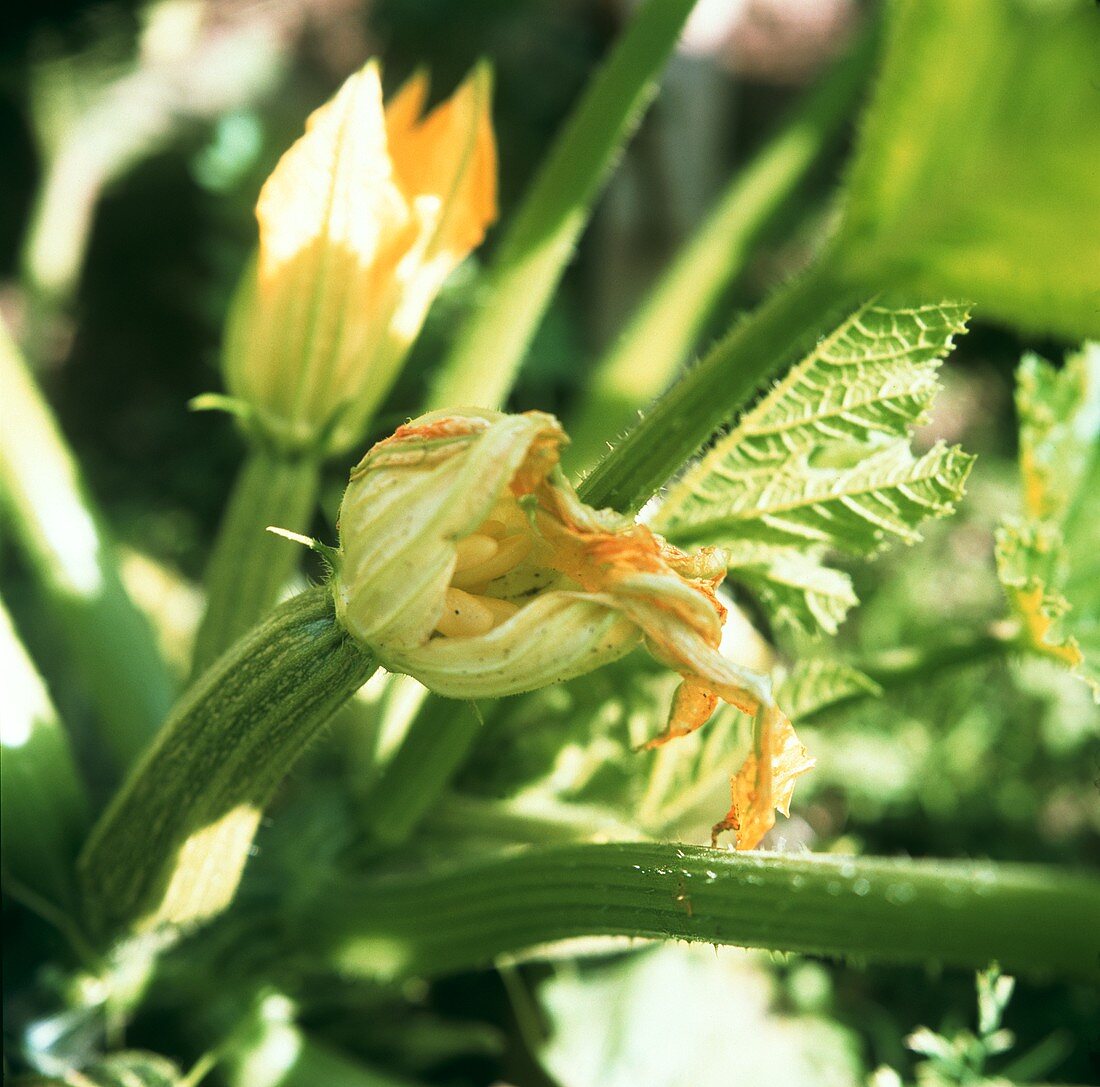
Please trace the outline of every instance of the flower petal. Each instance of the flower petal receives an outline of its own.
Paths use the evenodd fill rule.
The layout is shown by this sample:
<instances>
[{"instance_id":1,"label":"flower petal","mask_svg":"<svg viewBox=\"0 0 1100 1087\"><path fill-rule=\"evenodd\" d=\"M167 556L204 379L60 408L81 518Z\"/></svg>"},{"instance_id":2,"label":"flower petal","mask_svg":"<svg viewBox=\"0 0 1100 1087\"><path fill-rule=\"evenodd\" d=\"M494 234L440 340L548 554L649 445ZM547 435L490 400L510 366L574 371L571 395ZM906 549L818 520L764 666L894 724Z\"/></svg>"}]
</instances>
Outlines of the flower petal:
<instances>
[{"instance_id":1,"label":"flower petal","mask_svg":"<svg viewBox=\"0 0 1100 1087\"><path fill-rule=\"evenodd\" d=\"M578 593L550 590L532 601L501 625L481 636L465 638L435 638L416 648L400 651L382 650L378 657L389 670L408 673L440 695L456 698L498 697L526 692L591 672L627 654L640 643L638 628L601 600Z\"/></svg>"},{"instance_id":2,"label":"flower petal","mask_svg":"<svg viewBox=\"0 0 1100 1087\"><path fill-rule=\"evenodd\" d=\"M736 845L739 850L754 849L775 824L775 810L789 816L789 808L797 778L812 769L815 763L799 740L789 719L777 709L765 709L758 718L757 733L757 749L751 752L736 775L731 779L731 806L725 818L712 829L712 844L723 830L733 830L736 835Z\"/></svg>"},{"instance_id":3,"label":"flower petal","mask_svg":"<svg viewBox=\"0 0 1100 1087\"><path fill-rule=\"evenodd\" d=\"M424 416L373 447L354 471L339 514L343 556L335 577L337 613L347 630L366 645L402 651L413 650L428 640L443 610L443 595L454 571L457 541L473 533L484 522L529 459L553 458L564 435L554 417L535 412L519 415L439 412Z\"/></svg>"}]
</instances>

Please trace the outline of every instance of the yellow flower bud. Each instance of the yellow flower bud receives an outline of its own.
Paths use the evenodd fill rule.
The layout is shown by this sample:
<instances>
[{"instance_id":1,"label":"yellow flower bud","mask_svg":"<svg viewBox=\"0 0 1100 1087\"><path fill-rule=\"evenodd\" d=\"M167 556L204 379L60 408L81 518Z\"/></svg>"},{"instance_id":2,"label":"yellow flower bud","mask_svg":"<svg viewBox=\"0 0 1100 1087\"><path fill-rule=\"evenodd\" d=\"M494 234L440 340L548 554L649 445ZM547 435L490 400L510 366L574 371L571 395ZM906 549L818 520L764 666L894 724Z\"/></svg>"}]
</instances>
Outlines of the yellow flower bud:
<instances>
[{"instance_id":1,"label":"yellow flower bud","mask_svg":"<svg viewBox=\"0 0 1100 1087\"><path fill-rule=\"evenodd\" d=\"M384 109L378 66L372 61L346 82L334 99L311 115L304 135L284 155L261 191L256 211L260 230L259 251L235 298L227 330L224 371L230 393L249 406L266 432L287 445L338 451L360 440L362 429L390 387L430 305L449 273L478 245L496 213L495 146L489 116L490 76L480 65L447 101L421 117L428 87L424 76L414 76Z\"/></svg>"},{"instance_id":2,"label":"yellow flower bud","mask_svg":"<svg viewBox=\"0 0 1100 1087\"><path fill-rule=\"evenodd\" d=\"M772 824L776 807L786 810L795 777L812 766L786 718L775 707L768 678L734 663L719 652L725 610L715 592L725 573L725 557L717 548L681 553L644 526L612 511L591 509L580 501L557 465L565 435L554 417L537 412L515 415L467 410L435 412L413 421L373 447L353 471L340 511L340 546L333 582L337 614L343 626L391 671L410 674L441 695L465 698L516 694L583 674L624 655L639 644L682 676L664 732L651 746L691 732L707 721L720 698L757 717L755 751L734 782L734 806L716 829L736 829L739 848L752 848Z\"/></svg>"}]
</instances>

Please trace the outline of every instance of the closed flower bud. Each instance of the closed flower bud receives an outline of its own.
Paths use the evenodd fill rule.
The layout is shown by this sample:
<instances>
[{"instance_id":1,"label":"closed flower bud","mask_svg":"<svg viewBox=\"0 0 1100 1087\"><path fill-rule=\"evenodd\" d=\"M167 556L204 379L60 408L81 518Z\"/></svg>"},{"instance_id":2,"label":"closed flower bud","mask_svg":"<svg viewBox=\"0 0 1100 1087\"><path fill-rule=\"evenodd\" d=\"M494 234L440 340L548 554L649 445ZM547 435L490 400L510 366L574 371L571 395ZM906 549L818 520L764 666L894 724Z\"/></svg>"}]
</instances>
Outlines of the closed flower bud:
<instances>
[{"instance_id":1,"label":"closed flower bud","mask_svg":"<svg viewBox=\"0 0 1100 1087\"><path fill-rule=\"evenodd\" d=\"M739 848L752 848L774 822L774 808L786 809L795 777L812 766L786 718L775 707L768 679L725 658L719 650L725 611L715 592L725 573L724 554L711 547L689 554L676 550L646 527L612 511L592 509L581 502L557 465L566 438L556 418L536 411L517 415L467 410L435 412L413 421L373 447L353 471L340 511L340 548L333 581L337 615L347 631L392 671L410 674L436 693L457 698L492 697L519 693L581 675L626 654L639 644L682 676L664 732L650 746L690 732L707 721L720 698L757 717L755 750L734 782L734 805L717 829L737 829Z\"/></svg>"},{"instance_id":2,"label":"closed flower bud","mask_svg":"<svg viewBox=\"0 0 1100 1087\"><path fill-rule=\"evenodd\" d=\"M224 369L228 388L270 438L285 445L334 452L357 443L370 416L386 394L444 279L479 243L496 214L495 147L489 116L489 70L479 66L449 99L423 117L427 80L416 75L384 109L378 67L373 61L346 82L334 99L310 116L305 134L287 151L264 186L256 208L260 231L259 251L234 300L227 331Z\"/></svg>"}]
</instances>

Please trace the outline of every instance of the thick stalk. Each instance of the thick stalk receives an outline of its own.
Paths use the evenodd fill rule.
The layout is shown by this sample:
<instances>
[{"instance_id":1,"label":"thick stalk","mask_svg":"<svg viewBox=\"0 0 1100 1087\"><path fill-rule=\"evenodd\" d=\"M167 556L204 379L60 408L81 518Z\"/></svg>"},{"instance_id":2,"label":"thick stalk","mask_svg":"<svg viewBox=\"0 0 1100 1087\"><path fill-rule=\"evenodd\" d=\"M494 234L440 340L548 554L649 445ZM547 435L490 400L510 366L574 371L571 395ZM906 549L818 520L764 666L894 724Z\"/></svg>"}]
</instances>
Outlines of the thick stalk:
<instances>
[{"instance_id":1,"label":"thick stalk","mask_svg":"<svg viewBox=\"0 0 1100 1087\"><path fill-rule=\"evenodd\" d=\"M732 420L762 384L783 371L812 347L817 340L835 327L839 318L856 305L859 294L833 274L831 261L826 253L813 269L778 292L728 334L697 366L690 370L656 402L648 413L594 469L577 490L589 505L614 508L622 512L637 512L689 459L718 428Z\"/></svg>"},{"instance_id":2,"label":"thick stalk","mask_svg":"<svg viewBox=\"0 0 1100 1087\"><path fill-rule=\"evenodd\" d=\"M132 764L154 736L170 709L174 689L168 670L158 654L152 628L122 586L113 545L104 532L73 457L51 413L4 327L0 324L0 496L39 593L96 712L103 738L120 768Z\"/></svg>"},{"instance_id":3,"label":"thick stalk","mask_svg":"<svg viewBox=\"0 0 1100 1087\"><path fill-rule=\"evenodd\" d=\"M571 441L564 454L566 466L579 471L588 467L606 451L607 443L634 423L637 413L663 392L689 354L720 297L742 271L763 237L771 233L808 173L850 118L852 105L864 84L877 39L868 34L808 97L788 124L744 169L740 169L691 239L682 247L608 353L597 363L577 417L568 427Z\"/></svg>"},{"instance_id":4,"label":"thick stalk","mask_svg":"<svg viewBox=\"0 0 1100 1087\"><path fill-rule=\"evenodd\" d=\"M0 675L4 676L5 694L0 709L0 833L4 882L12 879L55 904L69 910L74 906L73 863L88 820L88 802L64 731L45 685L23 647L5 608L0 601Z\"/></svg>"},{"instance_id":5,"label":"thick stalk","mask_svg":"<svg viewBox=\"0 0 1100 1087\"><path fill-rule=\"evenodd\" d=\"M80 859L80 875L90 924L104 936L200 920L221 911L233 898L261 813L275 788L338 707L373 673L376 664L336 624L330 590L320 586L287 601L214 663L186 693L150 751L133 772L95 827Z\"/></svg>"},{"instance_id":6,"label":"thick stalk","mask_svg":"<svg viewBox=\"0 0 1100 1087\"><path fill-rule=\"evenodd\" d=\"M501 241L482 289L479 308L470 316L436 378L427 403L430 409L462 405L497 408L505 402L528 346L539 325L598 196L623 148L656 92L658 78L696 0L648 0L638 10L602 68L591 81L542 165Z\"/></svg>"},{"instance_id":7,"label":"thick stalk","mask_svg":"<svg viewBox=\"0 0 1100 1087\"><path fill-rule=\"evenodd\" d=\"M273 607L295 571L302 549L266 531L268 525L306 533L316 504L320 478L320 464L316 457L286 454L256 446L251 449L231 494L206 573L207 605L196 638L192 663L192 679L196 678Z\"/></svg>"},{"instance_id":8,"label":"thick stalk","mask_svg":"<svg viewBox=\"0 0 1100 1087\"><path fill-rule=\"evenodd\" d=\"M650 844L619 844L556 847L472 862L422 874L342 882L310 910L309 927L317 946L343 970L387 979L418 974L439 975L486 965L501 955L518 953L550 941L588 935L617 935L745 946L875 961L981 968L994 959L1013 974L1100 979L1100 880L1050 869L977 863L727 853L697 847Z\"/></svg>"}]
</instances>

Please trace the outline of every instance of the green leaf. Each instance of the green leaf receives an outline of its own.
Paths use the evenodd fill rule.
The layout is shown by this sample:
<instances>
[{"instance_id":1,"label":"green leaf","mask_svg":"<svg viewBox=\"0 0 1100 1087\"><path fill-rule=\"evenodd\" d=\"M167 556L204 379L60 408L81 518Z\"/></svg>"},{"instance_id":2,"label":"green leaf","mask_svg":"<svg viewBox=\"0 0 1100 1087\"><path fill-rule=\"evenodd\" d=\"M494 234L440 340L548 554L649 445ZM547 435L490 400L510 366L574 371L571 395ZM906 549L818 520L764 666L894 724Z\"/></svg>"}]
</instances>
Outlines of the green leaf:
<instances>
[{"instance_id":1,"label":"green leaf","mask_svg":"<svg viewBox=\"0 0 1100 1087\"><path fill-rule=\"evenodd\" d=\"M1069 358L1060 372L1036 355L1025 356L1017 372L1016 402L1020 428L1019 461L1026 519L1005 519L997 530L995 551L998 574L1012 611L1021 624L1024 645L1032 651L1061 663L1087 683L1100 704L1100 676L1094 652L1100 648L1100 599L1089 589L1095 578L1094 516L1077 500L1094 490L1100 459L1100 347L1092 344ZM1090 651L1091 661L1082 650L1082 640Z\"/></svg>"},{"instance_id":2,"label":"green leaf","mask_svg":"<svg viewBox=\"0 0 1100 1087\"><path fill-rule=\"evenodd\" d=\"M916 459L905 442L896 442L870 454L853 467L837 469L814 468L801 458L771 473L752 471L739 474L736 466L704 461L674 490L659 522L661 529L677 540L715 542L748 538L789 545L826 546L863 556L878 552L894 538L910 544L920 539L916 528L924 518L952 513L974 459L957 448L938 444Z\"/></svg>"},{"instance_id":3,"label":"green leaf","mask_svg":"<svg viewBox=\"0 0 1100 1087\"><path fill-rule=\"evenodd\" d=\"M852 666L837 661L809 659L797 662L780 683L776 693L777 700L788 715L797 721L850 698L882 695L882 687L867 675Z\"/></svg>"},{"instance_id":4,"label":"green leaf","mask_svg":"<svg viewBox=\"0 0 1100 1087\"><path fill-rule=\"evenodd\" d=\"M955 302L896 309L874 299L859 308L830 335L824 338L804 360L792 368L753 409L743 415L736 428L703 462L713 470L770 470L774 465L837 443L873 443L886 438L906 436L925 419L939 386L935 375L941 360L953 349L955 336L965 332L968 308Z\"/></svg>"},{"instance_id":5,"label":"green leaf","mask_svg":"<svg viewBox=\"0 0 1100 1087\"><path fill-rule=\"evenodd\" d=\"M727 560L730 577L746 586L756 594L776 620L809 632L820 630L833 634L858 601L849 574L823 565L824 549L791 547L741 539L729 547Z\"/></svg>"},{"instance_id":6,"label":"green leaf","mask_svg":"<svg viewBox=\"0 0 1100 1087\"><path fill-rule=\"evenodd\" d=\"M1019 460L1024 489L1025 513L1034 518L1063 518L1080 492L1100 435L1100 344L1091 344L1068 359L1060 371L1034 354L1025 356L1017 372L1016 403L1020 432Z\"/></svg>"},{"instance_id":7,"label":"green leaf","mask_svg":"<svg viewBox=\"0 0 1100 1087\"><path fill-rule=\"evenodd\" d=\"M861 141L849 174L845 215L835 251L855 281L877 289L886 281L922 296L954 295L971 299L983 313L1031 332L1049 332L1073 338L1100 335L1100 286L1083 269L1095 268L1100 246L1100 85L1095 77L1100 47L1100 11L1091 0L904 0L892 6L888 45L874 101L864 121Z\"/></svg>"},{"instance_id":8,"label":"green leaf","mask_svg":"<svg viewBox=\"0 0 1100 1087\"><path fill-rule=\"evenodd\" d=\"M171 706L174 683L159 655L150 625L129 596L120 577L116 553L87 492L78 467L51 412L5 326L0 321L0 402L4 411L0 434L0 505L9 517L12 535L19 544L38 593L71 655L83 689L97 712L101 735L121 768L129 766L152 739Z\"/></svg>"},{"instance_id":9,"label":"green leaf","mask_svg":"<svg viewBox=\"0 0 1100 1087\"><path fill-rule=\"evenodd\" d=\"M935 372L958 334L965 330L966 307L953 303L896 308L874 299L856 309L781 380L671 490L654 524L676 541L717 543L727 548L730 574L759 593L778 619L810 631L834 632L856 600L849 577L823 564L824 551L834 549L860 555L873 554L894 539L915 542L919 523L928 517L948 514L959 497L972 460L959 450L938 445L918 459L909 451L908 436L926 417L939 387Z\"/></svg>"},{"instance_id":10,"label":"green leaf","mask_svg":"<svg viewBox=\"0 0 1100 1087\"><path fill-rule=\"evenodd\" d=\"M924 518L952 513L974 459L955 448L939 443L919 459L914 457L906 442L897 442L871 454L850 469L820 469L793 463L771 477L758 472L742 477L702 478L698 490L680 502L680 510L670 526L676 538L720 540L727 534L779 543L822 545L859 555L870 555L884 548L893 537L909 544L921 539L916 529Z\"/></svg>"},{"instance_id":11,"label":"green leaf","mask_svg":"<svg viewBox=\"0 0 1100 1087\"><path fill-rule=\"evenodd\" d=\"M827 1018L814 1015L774 1015L775 982L763 962L742 953L715 954L710 948L666 945L642 953L590 964L559 966L539 990L539 999L549 1023L549 1036L539 1058L555 1082L565 1087L631 1087L642 1082L649 1087L725 1087L732 1082L807 1087L821 1085L823 1068L832 1087L853 1087L864 1082L854 1036Z\"/></svg>"},{"instance_id":12,"label":"green leaf","mask_svg":"<svg viewBox=\"0 0 1100 1087\"><path fill-rule=\"evenodd\" d=\"M88 823L88 802L65 731L42 678L28 656L4 606L0 600L0 673L4 678L4 694L0 717L0 800L2 807L0 826L5 881L11 878L57 905L72 906L74 897L73 864Z\"/></svg>"}]
</instances>

